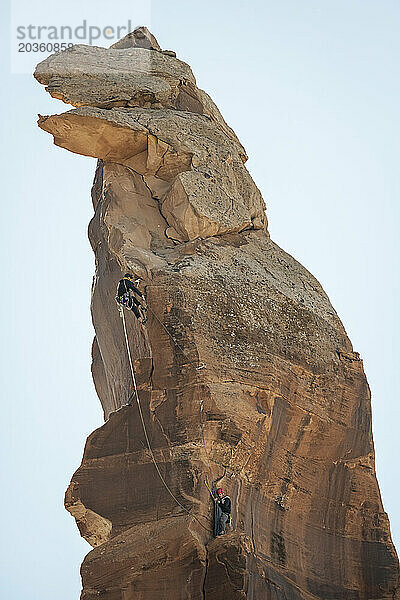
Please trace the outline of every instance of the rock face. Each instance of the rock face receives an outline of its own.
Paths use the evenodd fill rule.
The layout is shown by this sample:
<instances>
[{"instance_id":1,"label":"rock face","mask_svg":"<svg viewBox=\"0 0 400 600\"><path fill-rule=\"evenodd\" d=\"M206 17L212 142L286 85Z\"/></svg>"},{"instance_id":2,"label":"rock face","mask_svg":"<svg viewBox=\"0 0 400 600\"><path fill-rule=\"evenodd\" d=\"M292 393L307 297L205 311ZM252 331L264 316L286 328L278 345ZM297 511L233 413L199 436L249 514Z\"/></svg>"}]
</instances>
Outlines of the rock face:
<instances>
[{"instance_id":1,"label":"rock face","mask_svg":"<svg viewBox=\"0 0 400 600\"><path fill-rule=\"evenodd\" d=\"M108 49L80 45L53 55L38 65L35 76L51 95L76 107L62 114L38 118L40 127L54 136L54 142L70 151L99 158L92 191L94 214L88 232L97 261L91 301L95 336L92 350L94 383L104 410L105 424L89 436L82 461L66 493L66 507L76 519L81 534L93 547L82 564L83 600L188 600L309 600L313 599L380 600L398 598L398 563L375 474L369 391L362 364L328 298L314 277L269 238L262 196L245 168L246 152L207 94L198 89L190 67L169 51L162 51L154 37L143 27ZM117 281L128 270L143 278L150 320L143 328L130 312L125 315L142 409L154 456L172 496L157 473L147 447L137 405L126 405L132 393L132 381L121 321L114 299ZM214 481L223 474L221 482L233 501L232 528L226 536L211 538L211 501L204 480Z\"/></svg>"}]
</instances>

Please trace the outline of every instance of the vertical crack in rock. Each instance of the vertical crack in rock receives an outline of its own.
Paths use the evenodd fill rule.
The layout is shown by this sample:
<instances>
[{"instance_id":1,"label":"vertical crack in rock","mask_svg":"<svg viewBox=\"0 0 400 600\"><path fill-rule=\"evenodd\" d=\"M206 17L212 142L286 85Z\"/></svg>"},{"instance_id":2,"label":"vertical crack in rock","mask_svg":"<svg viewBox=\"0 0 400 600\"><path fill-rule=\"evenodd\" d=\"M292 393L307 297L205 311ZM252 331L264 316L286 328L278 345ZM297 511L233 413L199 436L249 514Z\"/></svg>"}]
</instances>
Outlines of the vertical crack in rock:
<instances>
[{"instance_id":1,"label":"vertical crack in rock","mask_svg":"<svg viewBox=\"0 0 400 600\"><path fill-rule=\"evenodd\" d=\"M206 586L208 571L209 560L208 557L208 552L207 545L205 545L206 554L205 559L205 566L203 582L202 587L202 600L207 600L206 593Z\"/></svg>"},{"instance_id":2,"label":"vertical crack in rock","mask_svg":"<svg viewBox=\"0 0 400 600\"><path fill-rule=\"evenodd\" d=\"M254 518L253 505L252 501L250 505L251 515L251 535L253 550L253 551L256 556L257 553L255 541L254 526Z\"/></svg>"},{"instance_id":3,"label":"vertical crack in rock","mask_svg":"<svg viewBox=\"0 0 400 600\"><path fill-rule=\"evenodd\" d=\"M64 113L39 117L38 126L53 135L55 144L72 152L98 159L92 191L94 214L88 227L96 268L92 291L91 311L95 334L92 349L92 375L106 422L88 437L81 465L74 474L64 500L82 535L93 547L82 563L82 600L154 600L278 600L386 600L400 598L398 562L376 480L371 423L370 392L359 355L355 352L340 320L319 282L300 264L270 239L262 196L246 168L246 151L209 96L197 87L192 70L171 51L163 51L147 28L139 28L109 48L78 45L49 57L38 65L34 75L52 96L73 107ZM115 301L116 283L127 270L142 278L149 309L147 327L142 327L131 312L124 312L142 412L152 449L169 488L190 513L184 513L161 482L148 451L136 403L124 406L132 394L132 381L122 325ZM209 493L203 481L220 478L224 466L226 474L220 483L232 498L234 528L212 540ZM201 366L201 384L196 368Z\"/></svg>"}]
</instances>

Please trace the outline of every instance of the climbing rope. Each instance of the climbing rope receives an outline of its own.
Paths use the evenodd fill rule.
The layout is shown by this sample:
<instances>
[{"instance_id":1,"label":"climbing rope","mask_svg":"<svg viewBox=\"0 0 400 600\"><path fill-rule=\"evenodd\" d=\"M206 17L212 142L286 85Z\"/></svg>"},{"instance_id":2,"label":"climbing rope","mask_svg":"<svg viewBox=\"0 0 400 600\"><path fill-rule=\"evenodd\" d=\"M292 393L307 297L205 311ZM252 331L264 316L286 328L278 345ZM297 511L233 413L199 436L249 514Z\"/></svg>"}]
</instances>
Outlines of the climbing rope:
<instances>
[{"instance_id":1,"label":"climbing rope","mask_svg":"<svg viewBox=\"0 0 400 600\"><path fill-rule=\"evenodd\" d=\"M196 368L196 374L197 384L196 386L199 404L200 412L200 422L201 428L202 438L204 450L209 464L211 461L206 445L205 441L204 428L204 422L203 401L200 396L200 389L199 391L200 383L198 374L198 370L202 369L205 365L204 366L201 362ZM184 350L171 334L162 321L158 317L155 313L151 308L152 307L147 306L148 309L159 323L164 329L175 345L180 349L183 354L189 358L187 354ZM208 469L211 475L212 472L210 467L208 463Z\"/></svg>"},{"instance_id":2,"label":"climbing rope","mask_svg":"<svg viewBox=\"0 0 400 600\"><path fill-rule=\"evenodd\" d=\"M122 319L124 332L126 346L134 389L134 395L136 399L143 430L147 446L153 463L159 477L165 488L174 500L185 512L191 516L207 531L209 531L209 527L205 527L198 518L189 511L176 497L165 480L160 470L152 449L145 422L142 410L137 388L136 378L133 365L126 326L123 308L121 305L120 311Z\"/></svg>"},{"instance_id":3,"label":"climbing rope","mask_svg":"<svg viewBox=\"0 0 400 600\"><path fill-rule=\"evenodd\" d=\"M164 324L163 323L158 317L155 312L150 308L152 307L147 306L147 308L153 315L159 323L164 329L168 335L172 340L177 347L178 347L185 356L188 356L184 349L183 349L171 334ZM203 367L200 364L198 368L197 366L196 369L201 368Z\"/></svg>"}]
</instances>

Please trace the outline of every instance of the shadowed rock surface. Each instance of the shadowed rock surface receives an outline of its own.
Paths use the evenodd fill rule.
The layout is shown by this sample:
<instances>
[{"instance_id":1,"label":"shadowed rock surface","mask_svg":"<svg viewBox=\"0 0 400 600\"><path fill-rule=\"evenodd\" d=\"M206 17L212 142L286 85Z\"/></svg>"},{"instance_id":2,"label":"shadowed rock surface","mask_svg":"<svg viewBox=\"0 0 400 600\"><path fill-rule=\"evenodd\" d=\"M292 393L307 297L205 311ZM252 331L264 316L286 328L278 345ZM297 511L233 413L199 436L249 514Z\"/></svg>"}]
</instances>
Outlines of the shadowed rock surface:
<instances>
[{"instance_id":1,"label":"shadowed rock surface","mask_svg":"<svg viewBox=\"0 0 400 600\"><path fill-rule=\"evenodd\" d=\"M262 197L245 167L246 152L207 94L199 89L189 66L161 48L149 31L142 27L107 49L80 45L51 56L37 66L35 76L53 96L76 107L62 114L39 117L39 126L54 136L54 143L76 153L99 158L92 190L94 213L88 232L97 262L91 301L94 332L92 372L106 420L87 440L83 460L65 495L66 507L76 519L81 535L94 547L82 563L83 600L169 600L339 600L392 600L398 597L398 562L375 476L369 389L360 359L320 284L305 268L270 240ZM126 318L142 408L157 463L180 506L164 487L148 454L137 406L125 406L133 390L121 321L114 300L117 281L127 270L143 277L150 315L145 330L130 312ZM215 480L227 470L221 483L233 500L233 527L227 535L212 540L210 497L203 479Z\"/></svg>"}]
</instances>

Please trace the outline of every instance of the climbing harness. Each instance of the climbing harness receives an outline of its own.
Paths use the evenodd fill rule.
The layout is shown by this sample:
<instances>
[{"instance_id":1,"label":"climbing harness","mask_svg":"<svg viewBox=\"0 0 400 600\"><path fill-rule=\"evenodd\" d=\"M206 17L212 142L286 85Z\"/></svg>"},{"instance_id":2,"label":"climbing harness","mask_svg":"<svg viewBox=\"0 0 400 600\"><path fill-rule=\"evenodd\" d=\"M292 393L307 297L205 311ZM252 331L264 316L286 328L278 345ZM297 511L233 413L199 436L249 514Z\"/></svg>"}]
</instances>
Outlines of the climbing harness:
<instances>
[{"instance_id":1,"label":"climbing harness","mask_svg":"<svg viewBox=\"0 0 400 600\"><path fill-rule=\"evenodd\" d=\"M135 314L136 318L142 322L143 325L147 320L147 313L146 315L147 308L143 303L144 297L140 289L133 284L133 277L131 274L127 274L119 280L115 299L118 304L130 309ZM137 284L139 280L134 282ZM141 301L137 298L140 297Z\"/></svg>"},{"instance_id":2,"label":"climbing harness","mask_svg":"<svg viewBox=\"0 0 400 600\"><path fill-rule=\"evenodd\" d=\"M146 426L142 410L137 388L136 378L133 365L126 326L124 312L122 306L120 306L120 312L122 320L126 346L133 383L134 389L134 396L136 400L146 442L153 464L160 479L165 488L177 504L188 514L192 517L208 532L209 528L204 526L199 519L188 510L176 497L165 480L160 470L152 449Z\"/></svg>"}]
</instances>

